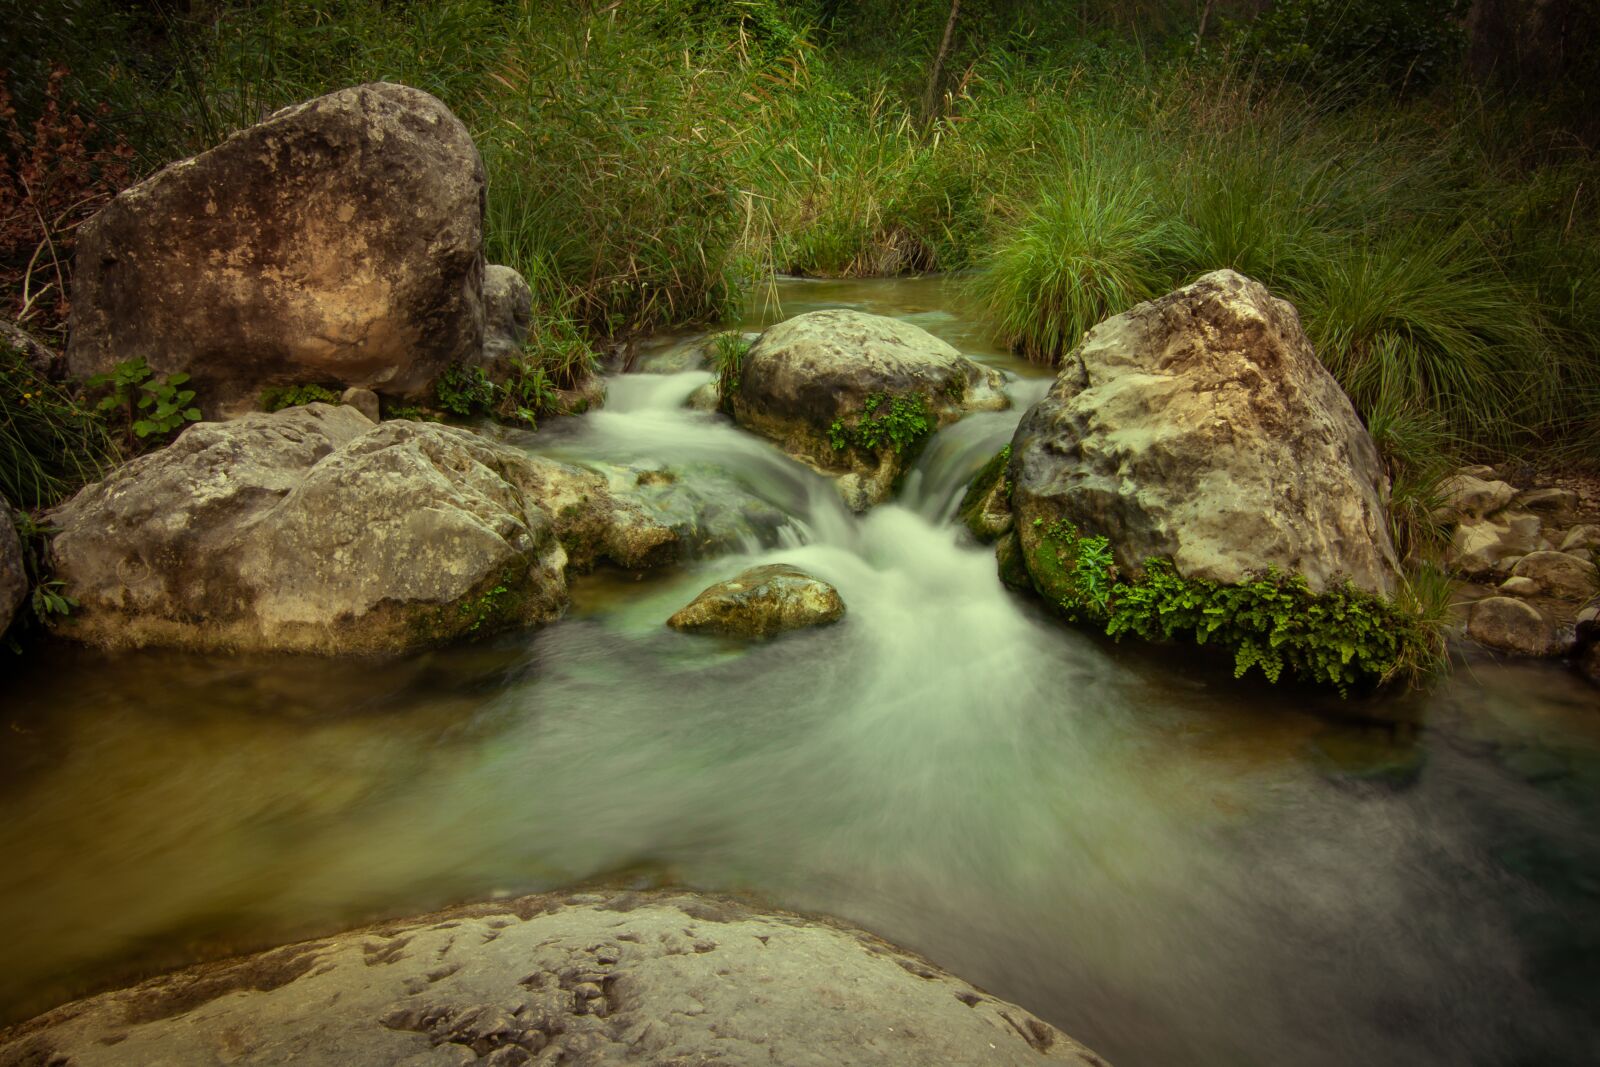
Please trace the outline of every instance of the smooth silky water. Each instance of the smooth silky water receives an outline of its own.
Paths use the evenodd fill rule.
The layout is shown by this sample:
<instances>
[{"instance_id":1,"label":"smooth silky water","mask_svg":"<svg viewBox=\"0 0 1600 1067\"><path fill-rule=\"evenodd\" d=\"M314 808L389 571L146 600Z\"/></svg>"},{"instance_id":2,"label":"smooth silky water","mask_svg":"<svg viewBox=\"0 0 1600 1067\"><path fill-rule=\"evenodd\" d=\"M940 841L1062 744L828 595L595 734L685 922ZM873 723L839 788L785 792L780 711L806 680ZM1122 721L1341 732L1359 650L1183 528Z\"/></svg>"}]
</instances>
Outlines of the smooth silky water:
<instances>
[{"instance_id":1,"label":"smooth silky water","mask_svg":"<svg viewBox=\"0 0 1600 1067\"><path fill-rule=\"evenodd\" d=\"M1001 444L1046 380L989 347L940 280L857 283L786 282L748 324L821 306L852 306L909 318L1012 373L1016 411L973 417L933 439L896 503L851 517L822 480L722 419L680 406L708 372L615 377L607 409L547 426L527 444L567 459L655 465L737 486L781 510L788 521L747 535L743 550L640 579L607 571L578 579L568 617L540 631L389 661L98 653L60 646L9 664L0 730L0 1017L16 1020L83 992L188 962L467 900L589 883L693 886L851 919L1054 1022L1119 1065L1584 1064L1600 1059L1593 1009L1600 1000L1600 698L1560 666L1468 659L1437 689L1349 705L1297 689L1231 681L1226 666L1183 652L1122 647L1070 630L997 583L992 553L967 541L951 517L964 480ZM849 608L842 623L755 646L672 633L663 620L704 586L755 563L790 561L836 584Z\"/></svg>"}]
</instances>

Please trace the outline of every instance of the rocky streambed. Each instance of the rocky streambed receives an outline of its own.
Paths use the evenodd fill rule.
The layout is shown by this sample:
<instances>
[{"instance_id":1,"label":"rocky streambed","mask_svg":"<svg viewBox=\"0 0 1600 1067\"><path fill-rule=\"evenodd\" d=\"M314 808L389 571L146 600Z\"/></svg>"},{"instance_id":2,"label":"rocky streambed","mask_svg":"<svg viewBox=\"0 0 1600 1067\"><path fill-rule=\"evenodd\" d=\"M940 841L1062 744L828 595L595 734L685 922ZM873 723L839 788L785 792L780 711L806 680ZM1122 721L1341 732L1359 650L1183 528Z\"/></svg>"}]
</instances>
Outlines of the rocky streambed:
<instances>
[{"instance_id":1,"label":"rocky streambed","mask_svg":"<svg viewBox=\"0 0 1600 1067\"><path fill-rule=\"evenodd\" d=\"M2 1011L17 1020L88 991L178 965L296 942L63 1006L0 1037L15 1062L593 1062L623 1054L664 1062L1095 1061L1056 1026L1123 1064L1590 1063L1592 998L1600 748L1593 688L1573 670L1456 644L1461 670L1430 691L1378 686L1415 637L1389 598L1402 582L1383 516L1387 485L1366 427L1312 352L1293 308L1227 270L1100 324L1052 377L992 349L941 280L851 286L786 282L783 309L751 309L743 349L692 338L607 379L605 408L528 431L391 417L448 367L491 383L520 349L528 293L511 270L484 265L469 218L482 173L458 123L411 89L368 85L290 110L125 194L85 238L120 268L88 275L69 361L103 364L119 294L165 272L161 245L141 245L140 211L205 213L218 183L304 140L293 166L334 167L348 142L383 158L351 185L284 178L275 226L198 229L221 244L146 329L163 339L151 359L215 387L214 416L56 508L48 560L79 604L23 668L6 695ZM1480 642L1508 603L1546 628L1530 654L1568 654L1594 637L1573 595L1593 571L1542 497L1463 471L1455 497L1458 555L1478 544L1497 592L1467 616ZM392 186L430 158L453 252L385 287L381 261L336 273L301 264L327 291L302 307L328 344L278 350L248 328L251 314L278 325L298 290L240 288L265 256L297 254L328 216L388 234ZM842 926L699 897L520 896L591 882L726 891L862 924L905 950ZM261 357L228 365L173 325L233 299L234 342ZM343 401L239 415L261 389L324 374ZM337 934L367 921L488 899L498 902ZM361 254L415 259L399 229Z\"/></svg>"}]
</instances>

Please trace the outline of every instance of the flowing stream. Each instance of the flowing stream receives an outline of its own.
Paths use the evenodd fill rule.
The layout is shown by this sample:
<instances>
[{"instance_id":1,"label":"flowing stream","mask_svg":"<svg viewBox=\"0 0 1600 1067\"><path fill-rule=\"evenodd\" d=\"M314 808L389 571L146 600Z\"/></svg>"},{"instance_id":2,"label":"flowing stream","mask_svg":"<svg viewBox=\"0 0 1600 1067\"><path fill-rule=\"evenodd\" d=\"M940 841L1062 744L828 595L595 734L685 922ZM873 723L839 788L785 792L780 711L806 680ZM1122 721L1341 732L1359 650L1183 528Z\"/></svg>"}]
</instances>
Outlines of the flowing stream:
<instances>
[{"instance_id":1,"label":"flowing stream","mask_svg":"<svg viewBox=\"0 0 1600 1067\"><path fill-rule=\"evenodd\" d=\"M895 503L852 517L823 480L721 418L682 407L706 370L614 377L606 409L528 435L527 446L570 460L656 466L763 501L779 520L747 529L737 549L642 579L608 571L577 579L570 615L543 630L391 661L98 653L63 646L8 666L0 716L0 1021L21 1018L81 993L178 964L467 900L589 883L698 886L843 917L922 952L947 969L1052 1021L1120 1066L1574 1064L1600 1062L1600 703L1593 688L1558 666L1465 658L1438 688L1358 704L1230 677L1226 666L1188 652L1119 646L1067 628L997 582L992 553L969 542L951 517L965 479L1002 444L1046 380L988 346L942 281L781 284L782 314L845 305L909 318L1012 373L1013 412L975 416L935 437ZM674 633L662 621L703 587L756 563L789 561L835 584L849 608L841 624L754 646ZM750 327L781 313L754 307Z\"/></svg>"}]
</instances>

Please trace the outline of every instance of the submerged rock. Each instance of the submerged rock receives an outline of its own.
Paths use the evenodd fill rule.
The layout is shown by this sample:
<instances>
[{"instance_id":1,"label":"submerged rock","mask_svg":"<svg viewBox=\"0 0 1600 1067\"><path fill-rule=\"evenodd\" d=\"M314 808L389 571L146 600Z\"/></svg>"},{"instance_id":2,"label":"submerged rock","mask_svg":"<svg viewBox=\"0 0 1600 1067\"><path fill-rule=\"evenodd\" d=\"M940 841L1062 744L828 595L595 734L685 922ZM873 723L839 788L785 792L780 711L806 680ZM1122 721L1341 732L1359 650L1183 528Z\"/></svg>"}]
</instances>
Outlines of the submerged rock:
<instances>
[{"instance_id":1,"label":"submerged rock","mask_svg":"<svg viewBox=\"0 0 1600 1067\"><path fill-rule=\"evenodd\" d=\"M711 1065L968 1064L1105 1066L1105 1061L1017 1005L996 999L904 950L854 927L689 893L595 893L537 896L463 907L194 968L69 1004L0 1034L0 1062L106 1067L134 1063L377 1065L560 1063L583 1067L625 1062Z\"/></svg>"},{"instance_id":2,"label":"submerged rock","mask_svg":"<svg viewBox=\"0 0 1600 1067\"><path fill-rule=\"evenodd\" d=\"M80 605L59 627L66 635L109 648L163 645L205 650L279 650L333 653L397 651L544 621L557 616L567 603L565 541L583 565L603 555L635 567L673 559L676 535L631 504L614 500L578 471L452 427L397 419L375 426L354 407L314 404L190 427L169 447L133 461L55 510L49 520L61 529L50 547L56 570Z\"/></svg>"},{"instance_id":3,"label":"submerged rock","mask_svg":"<svg viewBox=\"0 0 1600 1067\"><path fill-rule=\"evenodd\" d=\"M971 411L1004 409L1008 404L999 373L966 359L952 347L918 327L898 320L849 310L831 310L806 313L769 328L748 351L739 368L737 389L723 399L737 423L778 443L788 453L822 473L834 475L847 504L859 511L887 499L926 436Z\"/></svg>"},{"instance_id":4,"label":"submerged rock","mask_svg":"<svg viewBox=\"0 0 1600 1067\"><path fill-rule=\"evenodd\" d=\"M1383 475L1376 448L1350 402L1313 352L1293 307L1250 279L1225 269L1095 326L1067 358L1049 395L1023 417L1012 443L1013 506L1025 556L1031 558L1050 525L1063 519L1088 534L1106 536L1123 573L1135 573L1152 557L1170 558L1181 575L1235 585L1268 568L1303 577L1314 593L1347 581L1367 593L1392 594L1397 563L1386 524Z\"/></svg>"},{"instance_id":5,"label":"submerged rock","mask_svg":"<svg viewBox=\"0 0 1600 1067\"><path fill-rule=\"evenodd\" d=\"M845 606L834 587L784 563L748 569L735 577L705 589L694 601L670 617L667 624L678 630L732 636L767 638L785 631L835 622L844 615Z\"/></svg>"},{"instance_id":6,"label":"submerged rock","mask_svg":"<svg viewBox=\"0 0 1600 1067\"><path fill-rule=\"evenodd\" d=\"M178 162L123 192L79 231L68 355L71 372L81 377L106 371L121 361L141 355L158 374L186 371L208 416L250 409L263 386L300 382L362 386L389 395L417 395L452 361L476 359L483 341L481 240L486 175L467 128L435 97L403 85L377 82L341 90L278 112L198 157Z\"/></svg>"},{"instance_id":7,"label":"submerged rock","mask_svg":"<svg viewBox=\"0 0 1600 1067\"><path fill-rule=\"evenodd\" d=\"M1520 655L1537 657L1557 655L1563 650L1552 625L1536 608L1521 600L1503 596L1494 596L1479 601L1471 607L1466 633L1471 639L1489 648Z\"/></svg>"},{"instance_id":8,"label":"submerged rock","mask_svg":"<svg viewBox=\"0 0 1600 1067\"><path fill-rule=\"evenodd\" d=\"M8 629L18 609L22 607L27 597L29 587L20 541L13 521L11 505L4 497L0 495L0 636Z\"/></svg>"}]
</instances>

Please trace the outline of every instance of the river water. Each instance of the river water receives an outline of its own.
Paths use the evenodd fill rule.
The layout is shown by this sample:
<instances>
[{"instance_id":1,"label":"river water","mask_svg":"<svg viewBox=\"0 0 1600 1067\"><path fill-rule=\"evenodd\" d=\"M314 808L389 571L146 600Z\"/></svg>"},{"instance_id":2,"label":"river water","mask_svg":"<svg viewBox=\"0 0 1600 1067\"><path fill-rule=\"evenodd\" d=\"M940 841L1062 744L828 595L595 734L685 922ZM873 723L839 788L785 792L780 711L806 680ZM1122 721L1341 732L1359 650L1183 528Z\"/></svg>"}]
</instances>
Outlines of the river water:
<instances>
[{"instance_id":1,"label":"river water","mask_svg":"<svg viewBox=\"0 0 1600 1067\"><path fill-rule=\"evenodd\" d=\"M1600 698L1560 666L1465 658L1436 689L1352 704L1286 687L1232 682L1224 665L1177 651L1121 647L1066 628L997 583L992 554L967 542L950 517L963 480L1002 443L1045 380L987 345L944 282L781 283L781 306L752 306L747 326L822 306L852 306L911 319L1012 373L1016 411L972 417L933 440L897 503L852 517L823 481L722 419L680 406L707 371L614 377L606 410L547 426L528 445L568 459L660 466L737 487L784 513L732 551L653 576L599 573L579 579L568 617L540 631L386 662L97 653L63 646L8 665L0 718L0 1020L21 1018L80 993L173 965L471 899L593 882L703 887L850 919L1045 1017L1121 1066L1590 1064L1600 1060ZM662 622L700 589L749 565L783 560L833 582L849 607L841 624L754 646L672 633Z\"/></svg>"}]
</instances>

